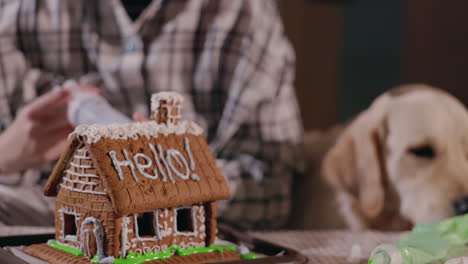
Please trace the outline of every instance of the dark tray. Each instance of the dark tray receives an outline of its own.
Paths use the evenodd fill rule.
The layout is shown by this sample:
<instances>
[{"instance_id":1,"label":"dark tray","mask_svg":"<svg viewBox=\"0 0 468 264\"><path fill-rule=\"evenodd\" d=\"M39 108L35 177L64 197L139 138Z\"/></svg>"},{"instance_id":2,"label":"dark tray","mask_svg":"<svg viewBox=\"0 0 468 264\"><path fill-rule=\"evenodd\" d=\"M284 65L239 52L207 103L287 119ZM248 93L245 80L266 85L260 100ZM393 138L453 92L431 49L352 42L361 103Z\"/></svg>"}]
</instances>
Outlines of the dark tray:
<instances>
[{"instance_id":1,"label":"dark tray","mask_svg":"<svg viewBox=\"0 0 468 264\"><path fill-rule=\"evenodd\" d=\"M252 251L258 253L268 256L251 260L244 260L225 262L222 264L233 264L237 263L242 264L279 263L307 263L307 258L299 253L298 251L285 247L266 241L252 237L248 235L237 231L225 225L220 224L218 227L218 238L225 240L230 241L236 244L242 243ZM49 239L53 239L55 234L46 234L42 235L18 236L0 237L0 263L5 264L28 264L2 248L6 246L14 246L27 245L39 243L44 243ZM281 256L275 256L281 253Z\"/></svg>"}]
</instances>

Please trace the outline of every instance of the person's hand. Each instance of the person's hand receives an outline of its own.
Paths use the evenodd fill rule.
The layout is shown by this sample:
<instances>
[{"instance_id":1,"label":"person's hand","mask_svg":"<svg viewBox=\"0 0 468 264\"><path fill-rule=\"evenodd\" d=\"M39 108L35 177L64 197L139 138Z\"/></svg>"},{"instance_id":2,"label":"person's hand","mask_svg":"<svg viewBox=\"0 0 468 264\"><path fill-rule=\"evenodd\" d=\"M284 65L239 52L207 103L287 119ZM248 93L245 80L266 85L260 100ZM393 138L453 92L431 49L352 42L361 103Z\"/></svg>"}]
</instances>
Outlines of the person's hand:
<instances>
[{"instance_id":1,"label":"person's hand","mask_svg":"<svg viewBox=\"0 0 468 264\"><path fill-rule=\"evenodd\" d=\"M0 136L0 172L6 173L13 172L17 172L28 169L40 167L58 158L64 150L66 146L67 136L73 129L67 118L66 108L70 97L70 92L64 88L59 90L53 90L39 97L31 103L25 106L19 113L13 122Z\"/></svg>"},{"instance_id":2,"label":"person's hand","mask_svg":"<svg viewBox=\"0 0 468 264\"><path fill-rule=\"evenodd\" d=\"M132 117L135 122L139 122L148 121L149 119L147 118L142 114L138 112L134 112Z\"/></svg>"},{"instance_id":3,"label":"person's hand","mask_svg":"<svg viewBox=\"0 0 468 264\"><path fill-rule=\"evenodd\" d=\"M81 92L85 92L95 94L100 94L100 90L96 86L90 85L79 85L78 88Z\"/></svg>"}]
</instances>

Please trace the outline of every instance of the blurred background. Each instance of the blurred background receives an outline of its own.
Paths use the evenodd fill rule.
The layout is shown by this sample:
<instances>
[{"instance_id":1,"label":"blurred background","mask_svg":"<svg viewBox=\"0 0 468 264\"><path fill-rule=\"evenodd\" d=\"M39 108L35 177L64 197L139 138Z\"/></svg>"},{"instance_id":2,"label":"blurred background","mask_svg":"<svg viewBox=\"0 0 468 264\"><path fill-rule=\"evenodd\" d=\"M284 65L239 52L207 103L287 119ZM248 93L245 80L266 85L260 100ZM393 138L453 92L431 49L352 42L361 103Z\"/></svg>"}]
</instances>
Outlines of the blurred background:
<instances>
[{"instance_id":1,"label":"blurred background","mask_svg":"<svg viewBox=\"0 0 468 264\"><path fill-rule=\"evenodd\" d=\"M464 0L315 0L278 0L279 6L287 34L293 45L296 53L296 87L306 133L304 141L308 173L296 183L291 227L302 229L338 228L343 225L334 215L330 209L335 207L333 193L321 176L321 163L324 156L342 130L344 122L368 107L377 96L396 85L407 83L424 83L444 89L453 94L466 105L468 104L468 21L465 14L468 9L468 1ZM303 210L305 205L315 209L308 213Z\"/></svg>"},{"instance_id":2,"label":"blurred background","mask_svg":"<svg viewBox=\"0 0 468 264\"><path fill-rule=\"evenodd\" d=\"M296 77L296 86L306 130L326 128L334 124L348 119L364 109L382 92L398 84L412 82L422 82L447 90L467 105L468 101L468 91L465 87L468 82L468 21L465 14L468 9L468 1L460 0L448 1L442 0L280 0L279 5L287 33L295 48L297 60Z\"/></svg>"}]
</instances>

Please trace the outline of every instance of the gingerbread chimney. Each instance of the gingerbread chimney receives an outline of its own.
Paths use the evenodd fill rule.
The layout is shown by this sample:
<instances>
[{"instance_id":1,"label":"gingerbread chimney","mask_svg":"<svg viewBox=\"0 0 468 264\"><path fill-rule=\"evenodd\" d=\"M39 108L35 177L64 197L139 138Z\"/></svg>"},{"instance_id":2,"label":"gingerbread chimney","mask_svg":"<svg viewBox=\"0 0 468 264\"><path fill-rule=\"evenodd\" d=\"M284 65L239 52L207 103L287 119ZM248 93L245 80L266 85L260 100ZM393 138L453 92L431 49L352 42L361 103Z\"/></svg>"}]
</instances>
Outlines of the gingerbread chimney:
<instances>
[{"instance_id":1,"label":"gingerbread chimney","mask_svg":"<svg viewBox=\"0 0 468 264\"><path fill-rule=\"evenodd\" d=\"M179 94L175 92L160 92L152 95L151 102L151 118L160 124L173 125L177 125L181 118L181 108L183 101L183 97Z\"/></svg>"}]
</instances>

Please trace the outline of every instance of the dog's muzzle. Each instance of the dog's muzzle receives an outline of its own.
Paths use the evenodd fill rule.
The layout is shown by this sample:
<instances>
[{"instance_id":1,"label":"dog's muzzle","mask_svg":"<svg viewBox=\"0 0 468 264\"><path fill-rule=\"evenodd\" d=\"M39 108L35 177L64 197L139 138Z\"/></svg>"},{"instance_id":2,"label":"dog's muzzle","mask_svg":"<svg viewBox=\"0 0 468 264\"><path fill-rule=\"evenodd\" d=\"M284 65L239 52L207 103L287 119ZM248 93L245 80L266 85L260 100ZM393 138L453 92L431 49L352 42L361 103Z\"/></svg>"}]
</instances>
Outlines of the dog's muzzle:
<instances>
[{"instance_id":1,"label":"dog's muzzle","mask_svg":"<svg viewBox=\"0 0 468 264\"><path fill-rule=\"evenodd\" d=\"M468 196L465 196L455 200L453 203L453 205L455 212L456 215L460 215L467 214L468 212Z\"/></svg>"}]
</instances>

